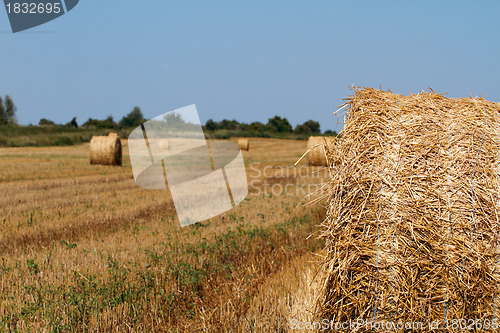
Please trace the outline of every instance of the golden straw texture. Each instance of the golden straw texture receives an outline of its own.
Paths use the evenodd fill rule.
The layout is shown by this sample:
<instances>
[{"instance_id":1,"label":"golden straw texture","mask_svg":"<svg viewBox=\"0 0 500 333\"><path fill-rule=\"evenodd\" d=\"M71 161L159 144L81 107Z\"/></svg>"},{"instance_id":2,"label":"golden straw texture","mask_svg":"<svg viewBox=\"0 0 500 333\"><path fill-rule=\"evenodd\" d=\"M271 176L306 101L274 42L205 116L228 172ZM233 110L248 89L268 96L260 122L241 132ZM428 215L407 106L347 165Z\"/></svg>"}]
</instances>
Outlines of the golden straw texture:
<instances>
[{"instance_id":1,"label":"golden straw texture","mask_svg":"<svg viewBox=\"0 0 500 333\"><path fill-rule=\"evenodd\" d=\"M111 133L107 136L93 136L90 142L90 164L113 165L122 165L122 148L120 139L116 133Z\"/></svg>"},{"instance_id":2,"label":"golden straw texture","mask_svg":"<svg viewBox=\"0 0 500 333\"><path fill-rule=\"evenodd\" d=\"M308 156L308 165L315 166L328 166L327 155L325 151L325 146L327 150L334 149L336 141L336 137L325 137L317 136L319 137L310 136L308 142L308 149L310 149Z\"/></svg>"},{"instance_id":3,"label":"golden straw texture","mask_svg":"<svg viewBox=\"0 0 500 333\"><path fill-rule=\"evenodd\" d=\"M322 235L326 241L326 254L323 268L328 276L324 281L322 295L317 304L317 317L331 319L339 322L358 319L373 322L425 322L459 319L490 321L500 316L497 301L500 291L498 262L499 222L498 215L499 187L500 105L480 98L449 99L432 91L406 96L368 88L354 88L354 94L346 100L349 111L339 144L328 152L332 170L328 215L322 226ZM459 331L450 326L449 332Z\"/></svg>"}]
</instances>

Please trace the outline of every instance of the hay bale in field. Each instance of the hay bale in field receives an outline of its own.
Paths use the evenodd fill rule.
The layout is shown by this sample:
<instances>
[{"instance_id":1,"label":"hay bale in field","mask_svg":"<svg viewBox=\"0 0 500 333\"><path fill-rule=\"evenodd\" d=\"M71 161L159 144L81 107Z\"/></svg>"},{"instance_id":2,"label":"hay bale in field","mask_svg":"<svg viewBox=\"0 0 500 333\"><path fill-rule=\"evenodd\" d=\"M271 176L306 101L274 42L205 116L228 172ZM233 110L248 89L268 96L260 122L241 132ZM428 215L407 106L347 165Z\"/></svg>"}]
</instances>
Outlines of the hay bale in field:
<instances>
[{"instance_id":1,"label":"hay bale in field","mask_svg":"<svg viewBox=\"0 0 500 333\"><path fill-rule=\"evenodd\" d=\"M122 165L122 148L120 139L116 133L111 133L107 136L93 136L90 142L90 164L113 165Z\"/></svg>"},{"instance_id":2,"label":"hay bale in field","mask_svg":"<svg viewBox=\"0 0 500 333\"><path fill-rule=\"evenodd\" d=\"M148 143L150 147L153 151L169 151L171 148L170 142L168 139L160 138L148 138Z\"/></svg>"},{"instance_id":3,"label":"hay bale in field","mask_svg":"<svg viewBox=\"0 0 500 333\"><path fill-rule=\"evenodd\" d=\"M310 149L308 156L308 165L315 166L328 166L327 156L327 152L335 145L336 139L335 137L326 137L316 136L318 137L310 136L308 142L308 150Z\"/></svg>"},{"instance_id":4,"label":"hay bale in field","mask_svg":"<svg viewBox=\"0 0 500 333\"><path fill-rule=\"evenodd\" d=\"M168 140L164 139L159 142L159 146L162 150L166 151L170 150L170 145Z\"/></svg>"},{"instance_id":5,"label":"hay bale in field","mask_svg":"<svg viewBox=\"0 0 500 333\"><path fill-rule=\"evenodd\" d=\"M249 139L238 139L238 146L239 146L241 150L249 151Z\"/></svg>"},{"instance_id":6,"label":"hay bale in field","mask_svg":"<svg viewBox=\"0 0 500 333\"><path fill-rule=\"evenodd\" d=\"M458 319L490 321L500 315L500 306L495 305L500 294L499 255L499 189L500 105L480 98L449 99L433 92L405 96L368 88L355 88L353 96L348 98L349 113L342 133L342 141L330 155L335 169L331 180L328 215L322 225L327 247L323 270L329 274L324 282L322 295L317 304L317 316L340 322L359 319L370 323L391 322L428 322Z\"/></svg>"}]
</instances>

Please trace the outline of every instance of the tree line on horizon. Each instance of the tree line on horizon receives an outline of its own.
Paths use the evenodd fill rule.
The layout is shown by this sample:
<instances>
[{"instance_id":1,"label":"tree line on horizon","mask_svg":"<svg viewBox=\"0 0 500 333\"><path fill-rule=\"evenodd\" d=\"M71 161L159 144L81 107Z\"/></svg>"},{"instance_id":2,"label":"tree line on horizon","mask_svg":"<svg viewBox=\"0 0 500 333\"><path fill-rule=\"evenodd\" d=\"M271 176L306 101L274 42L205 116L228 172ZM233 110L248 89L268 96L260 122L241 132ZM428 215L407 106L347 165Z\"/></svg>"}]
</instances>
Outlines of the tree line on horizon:
<instances>
[{"instance_id":1,"label":"tree line on horizon","mask_svg":"<svg viewBox=\"0 0 500 333\"><path fill-rule=\"evenodd\" d=\"M211 119L206 122L204 129L208 131L226 130L231 131L236 131L258 133L276 133L283 134L312 135L317 135L321 134L321 131L319 122L310 119L302 124L297 125L294 129L286 117L274 116L273 118L269 118L266 124L259 122L253 122L249 124L239 122L235 120L229 120L225 119L221 121L217 122ZM330 135L336 135L335 131L328 130L323 134Z\"/></svg>"},{"instance_id":2,"label":"tree line on horizon","mask_svg":"<svg viewBox=\"0 0 500 333\"><path fill-rule=\"evenodd\" d=\"M135 127L139 126L147 120L144 117L140 108L136 106L132 111L123 117L120 121L116 122L111 115L103 120L101 120L90 118L84 123L82 125L78 125L76 116L69 122L65 124L56 124L55 122L45 118L40 119L38 126L62 126L78 128L78 127L91 128L97 128L118 129Z\"/></svg>"},{"instance_id":3,"label":"tree line on horizon","mask_svg":"<svg viewBox=\"0 0 500 333\"><path fill-rule=\"evenodd\" d=\"M210 119L203 125L204 131L214 132L221 131L244 132L250 132L259 134L268 133L294 134L301 135L320 135L321 133L319 121L310 120L298 125L293 128L287 118L276 116L272 118L269 118L267 123L257 122L253 122L249 124L232 120L224 119L218 122ZM140 108L136 106L130 113L124 116L121 120L116 122L111 115L103 120L90 118L79 127L75 117L68 123L63 126L75 127L94 128L123 129L124 128L134 128L140 125L146 121ZM38 125L41 126L52 126L57 125L52 121L42 118ZM336 135L337 133L328 129L322 134L329 135Z\"/></svg>"},{"instance_id":4,"label":"tree line on horizon","mask_svg":"<svg viewBox=\"0 0 500 333\"><path fill-rule=\"evenodd\" d=\"M246 123L235 120L224 119L220 121L208 120L203 127L205 131L213 133L226 133L220 137L229 136L228 132L235 133L251 133L257 136L269 136L269 134L283 135L285 136L289 134L296 135L321 135L320 124L316 121L310 120L298 125L294 129L286 117L275 116L268 119L267 123L258 122ZM122 129L134 128L141 125L146 121L140 107L136 106L120 120L116 122L111 115L102 120L90 118L84 123L79 125L75 117L69 122L65 124L56 124L55 122L45 118L40 119L38 126L60 126L76 128L88 128L111 129L117 130ZM0 126L4 125L17 124L16 113L17 109L11 97L8 94L3 101L0 96ZM322 134L327 135L337 135L336 131L327 130Z\"/></svg>"}]
</instances>

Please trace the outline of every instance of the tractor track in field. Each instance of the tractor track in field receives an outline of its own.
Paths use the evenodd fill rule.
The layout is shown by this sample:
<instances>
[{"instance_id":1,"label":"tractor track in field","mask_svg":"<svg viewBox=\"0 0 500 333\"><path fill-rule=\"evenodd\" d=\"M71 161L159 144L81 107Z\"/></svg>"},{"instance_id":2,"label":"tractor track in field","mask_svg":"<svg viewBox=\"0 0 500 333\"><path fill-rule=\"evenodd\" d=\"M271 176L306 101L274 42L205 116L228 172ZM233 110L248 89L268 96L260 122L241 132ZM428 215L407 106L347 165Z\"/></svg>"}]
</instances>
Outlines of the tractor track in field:
<instances>
[{"instance_id":1,"label":"tractor track in field","mask_svg":"<svg viewBox=\"0 0 500 333\"><path fill-rule=\"evenodd\" d=\"M0 254L12 253L19 249L26 250L49 246L57 242L76 242L80 240L112 233L118 230L127 230L136 220L141 220L143 226L152 223L155 217L176 214L172 197L168 197L160 203L153 204L134 211L128 210L121 214L117 213L106 216L83 216L71 219L70 223L51 227L40 228L35 230L23 230L8 234L0 235ZM75 186L85 186L82 193L86 193L95 189L86 185L98 186L106 186L100 191L110 191L118 189L108 186L114 184L120 184L127 187L124 182L128 182L129 176L120 175L113 177L103 177L81 180L65 180L56 184L48 184L26 185L27 189L39 196L44 193L48 196L52 196L54 190ZM289 178L272 177L256 183L257 187L262 187L266 184L292 183L295 178ZM65 206L72 200L66 200ZM13 198L16 197L12 191Z\"/></svg>"},{"instance_id":2,"label":"tractor track in field","mask_svg":"<svg viewBox=\"0 0 500 333\"><path fill-rule=\"evenodd\" d=\"M155 217L174 213L173 201L169 201L166 203L156 204L130 214L106 217L95 220L83 219L75 223L74 221L63 228L48 228L36 233L27 233L12 237L3 237L0 241L0 254L8 253L21 248L25 250L27 249L47 246L55 242L63 241L72 242L92 236L96 236L102 233L114 232L118 229L129 229L133 221L139 220L150 221Z\"/></svg>"}]
</instances>

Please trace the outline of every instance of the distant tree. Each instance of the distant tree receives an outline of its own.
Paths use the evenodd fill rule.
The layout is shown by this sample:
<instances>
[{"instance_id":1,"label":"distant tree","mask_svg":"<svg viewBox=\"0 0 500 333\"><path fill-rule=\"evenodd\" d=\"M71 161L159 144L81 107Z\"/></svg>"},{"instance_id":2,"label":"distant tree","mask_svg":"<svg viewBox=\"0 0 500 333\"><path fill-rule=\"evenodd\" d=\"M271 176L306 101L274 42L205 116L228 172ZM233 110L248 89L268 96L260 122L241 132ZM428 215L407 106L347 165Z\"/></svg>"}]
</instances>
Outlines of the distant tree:
<instances>
[{"instance_id":1,"label":"distant tree","mask_svg":"<svg viewBox=\"0 0 500 333\"><path fill-rule=\"evenodd\" d=\"M302 124L296 126L293 132L297 134L308 134L306 135L320 134L320 125L317 121L309 120Z\"/></svg>"},{"instance_id":2,"label":"distant tree","mask_svg":"<svg viewBox=\"0 0 500 333\"><path fill-rule=\"evenodd\" d=\"M326 130L324 133L325 136L336 136L339 134L335 131L329 130Z\"/></svg>"},{"instance_id":3,"label":"distant tree","mask_svg":"<svg viewBox=\"0 0 500 333\"><path fill-rule=\"evenodd\" d=\"M5 106L1 97L0 98L0 126L2 125L6 125L8 121L6 120L8 119L6 111Z\"/></svg>"},{"instance_id":4,"label":"distant tree","mask_svg":"<svg viewBox=\"0 0 500 333\"><path fill-rule=\"evenodd\" d=\"M116 128L118 126L116 122L114 120L112 116L110 114L105 120L101 121L101 127L112 128Z\"/></svg>"},{"instance_id":5,"label":"distant tree","mask_svg":"<svg viewBox=\"0 0 500 333\"><path fill-rule=\"evenodd\" d=\"M17 108L14 103L12 99L9 95L6 95L5 100L5 111L7 115L7 123L10 124L15 124L17 123L16 114Z\"/></svg>"},{"instance_id":6,"label":"distant tree","mask_svg":"<svg viewBox=\"0 0 500 333\"><path fill-rule=\"evenodd\" d=\"M205 129L211 131L217 130L219 127L218 123L211 119L208 119L205 125Z\"/></svg>"},{"instance_id":7,"label":"distant tree","mask_svg":"<svg viewBox=\"0 0 500 333\"><path fill-rule=\"evenodd\" d=\"M40 126L48 126L55 125L55 122L52 121L45 118L44 118L40 119L40 120L38 124Z\"/></svg>"},{"instance_id":8,"label":"distant tree","mask_svg":"<svg viewBox=\"0 0 500 333\"><path fill-rule=\"evenodd\" d=\"M82 127L98 127L99 121L99 120L91 118L90 118L84 123L83 123Z\"/></svg>"},{"instance_id":9,"label":"distant tree","mask_svg":"<svg viewBox=\"0 0 500 333\"><path fill-rule=\"evenodd\" d=\"M292 127L288 120L286 118L282 118L279 116L275 116L274 118L270 118L268 121L267 126L269 130L273 132L286 133L291 133L292 131Z\"/></svg>"},{"instance_id":10,"label":"distant tree","mask_svg":"<svg viewBox=\"0 0 500 333\"><path fill-rule=\"evenodd\" d=\"M83 127L87 127L104 128L115 128L118 126L117 125L114 121L112 116L108 116L105 120L100 120L89 118L89 120L83 124Z\"/></svg>"},{"instance_id":11,"label":"distant tree","mask_svg":"<svg viewBox=\"0 0 500 333\"><path fill-rule=\"evenodd\" d=\"M125 127L123 128L132 127L136 127L140 125L145 121L144 117L140 108L136 106L131 112L122 118L122 119L119 123L120 127Z\"/></svg>"},{"instance_id":12,"label":"distant tree","mask_svg":"<svg viewBox=\"0 0 500 333\"><path fill-rule=\"evenodd\" d=\"M265 132L267 129L266 125L260 122L253 122L247 126L246 129L246 130L256 132Z\"/></svg>"},{"instance_id":13,"label":"distant tree","mask_svg":"<svg viewBox=\"0 0 500 333\"><path fill-rule=\"evenodd\" d=\"M76 120L76 117L74 117L71 121L64 125L67 127L71 127L78 128L78 124Z\"/></svg>"},{"instance_id":14,"label":"distant tree","mask_svg":"<svg viewBox=\"0 0 500 333\"><path fill-rule=\"evenodd\" d=\"M243 123L239 123L237 127L238 130L241 131L248 131L249 124Z\"/></svg>"},{"instance_id":15,"label":"distant tree","mask_svg":"<svg viewBox=\"0 0 500 333\"><path fill-rule=\"evenodd\" d=\"M239 127L239 122L235 120L230 120L224 119L219 123L219 127L220 129L231 130L237 130Z\"/></svg>"},{"instance_id":16,"label":"distant tree","mask_svg":"<svg viewBox=\"0 0 500 333\"><path fill-rule=\"evenodd\" d=\"M183 118L182 115L176 112L169 112L164 117L165 122L170 126L177 125L186 124L186 122Z\"/></svg>"}]
</instances>

